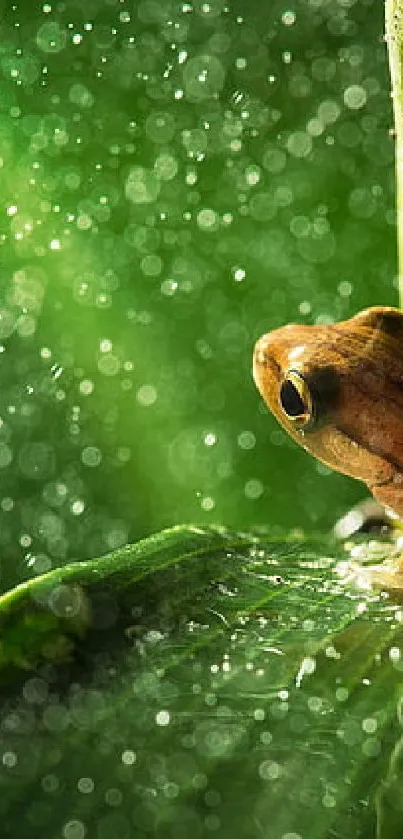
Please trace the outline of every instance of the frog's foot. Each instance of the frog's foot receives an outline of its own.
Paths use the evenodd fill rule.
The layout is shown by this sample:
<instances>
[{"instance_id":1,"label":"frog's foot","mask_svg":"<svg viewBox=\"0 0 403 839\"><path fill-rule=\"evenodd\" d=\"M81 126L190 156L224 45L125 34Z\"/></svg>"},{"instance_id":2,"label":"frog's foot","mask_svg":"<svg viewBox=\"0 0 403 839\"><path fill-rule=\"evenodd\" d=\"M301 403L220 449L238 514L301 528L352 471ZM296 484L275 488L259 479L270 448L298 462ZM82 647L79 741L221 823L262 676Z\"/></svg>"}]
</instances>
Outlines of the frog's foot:
<instances>
[{"instance_id":1,"label":"frog's foot","mask_svg":"<svg viewBox=\"0 0 403 839\"><path fill-rule=\"evenodd\" d=\"M362 541L352 540L344 545L348 558L339 562L336 567L339 578L343 584L351 584L365 590L378 589L398 593L403 597L403 536L396 537L395 532L390 539L381 538Z\"/></svg>"},{"instance_id":2,"label":"frog's foot","mask_svg":"<svg viewBox=\"0 0 403 839\"><path fill-rule=\"evenodd\" d=\"M389 535L394 532L397 536L402 531L403 523L390 509L385 507L372 498L368 498L353 508L346 514L336 522L333 532L337 538L344 540L360 534L374 534Z\"/></svg>"},{"instance_id":3,"label":"frog's foot","mask_svg":"<svg viewBox=\"0 0 403 839\"><path fill-rule=\"evenodd\" d=\"M344 540L344 546L349 558L340 562L337 567L339 576L346 583L352 583L360 588L369 590L374 588L403 593L403 526L401 521L389 510L372 499L368 499L354 508L337 522L334 532L337 537Z\"/></svg>"},{"instance_id":4,"label":"frog's foot","mask_svg":"<svg viewBox=\"0 0 403 839\"><path fill-rule=\"evenodd\" d=\"M351 572L351 579L359 587L366 590L375 589L380 589L403 596L403 557L401 556L395 560L388 560L377 565L372 565L356 567L355 574Z\"/></svg>"},{"instance_id":5,"label":"frog's foot","mask_svg":"<svg viewBox=\"0 0 403 839\"><path fill-rule=\"evenodd\" d=\"M403 566L402 545L398 547L396 543L371 540L371 541L359 544L355 543L348 543L344 546L347 553L347 558L340 560L336 566L336 572L342 585L352 585L364 590L370 590L374 588L395 591L399 590L403 593Z\"/></svg>"}]
</instances>

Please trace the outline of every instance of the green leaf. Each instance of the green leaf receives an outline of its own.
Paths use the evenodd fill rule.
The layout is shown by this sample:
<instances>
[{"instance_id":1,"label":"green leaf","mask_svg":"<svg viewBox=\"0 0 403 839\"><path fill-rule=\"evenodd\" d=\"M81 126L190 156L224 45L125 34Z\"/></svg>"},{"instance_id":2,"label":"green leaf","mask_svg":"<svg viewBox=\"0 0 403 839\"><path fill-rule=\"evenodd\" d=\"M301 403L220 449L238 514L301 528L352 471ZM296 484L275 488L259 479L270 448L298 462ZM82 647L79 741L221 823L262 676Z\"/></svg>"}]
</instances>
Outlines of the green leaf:
<instances>
[{"instance_id":1,"label":"green leaf","mask_svg":"<svg viewBox=\"0 0 403 839\"><path fill-rule=\"evenodd\" d=\"M337 571L346 554L331 540L279 540L215 529L176 527L98 559L67 566L19 586L0 599L1 645L1 716L0 811L3 837L125 838L222 836L226 837L283 839L337 837L400 837L402 823L400 713L403 662L402 613L399 603L383 592L363 591L346 583Z\"/></svg>"}]
</instances>

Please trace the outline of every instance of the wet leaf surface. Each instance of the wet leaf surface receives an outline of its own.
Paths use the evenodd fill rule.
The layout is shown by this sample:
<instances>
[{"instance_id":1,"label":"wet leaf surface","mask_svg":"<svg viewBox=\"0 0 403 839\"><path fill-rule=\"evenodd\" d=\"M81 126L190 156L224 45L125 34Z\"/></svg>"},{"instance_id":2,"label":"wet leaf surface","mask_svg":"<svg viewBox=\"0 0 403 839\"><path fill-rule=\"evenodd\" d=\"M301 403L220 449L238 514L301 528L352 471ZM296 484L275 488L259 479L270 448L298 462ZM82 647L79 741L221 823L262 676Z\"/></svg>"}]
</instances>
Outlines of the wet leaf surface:
<instances>
[{"instance_id":1,"label":"wet leaf surface","mask_svg":"<svg viewBox=\"0 0 403 839\"><path fill-rule=\"evenodd\" d=\"M177 527L96 560L73 564L16 588L1 599L1 729L0 808L3 836L20 837L22 812L25 837L142 837L268 837L272 839L342 837L400 837L401 723L403 614L398 597L346 583L338 570L347 555L333 540L272 540L269 535L235 534L224 530Z\"/></svg>"}]
</instances>

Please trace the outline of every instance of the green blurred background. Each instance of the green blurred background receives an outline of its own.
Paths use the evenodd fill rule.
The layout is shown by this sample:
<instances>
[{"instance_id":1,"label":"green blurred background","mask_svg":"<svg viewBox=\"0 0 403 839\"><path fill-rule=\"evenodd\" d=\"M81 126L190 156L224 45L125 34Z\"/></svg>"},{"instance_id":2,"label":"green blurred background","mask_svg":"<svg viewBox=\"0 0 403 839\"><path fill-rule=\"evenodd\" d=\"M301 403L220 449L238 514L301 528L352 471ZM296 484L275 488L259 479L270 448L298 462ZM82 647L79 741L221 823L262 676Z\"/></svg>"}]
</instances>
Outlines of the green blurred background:
<instances>
[{"instance_id":1,"label":"green blurred background","mask_svg":"<svg viewBox=\"0 0 403 839\"><path fill-rule=\"evenodd\" d=\"M339 515L365 494L363 487L320 466L288 440L264 407L251 380L251 352L257 336L287 321L322 322L344 318L369 304L397 304L392 116L383 28L383 3L376 0L303 0L293 6L282 0L248 0L177 3L170 0L58 2L0 3L0 181L1 185L0 394L0 544L2 588L73 559L97 555L163 527L182 522L221 523L237 529L268 525L276 534L298 528L327 530Z\"/></svg>"}]
</instances>

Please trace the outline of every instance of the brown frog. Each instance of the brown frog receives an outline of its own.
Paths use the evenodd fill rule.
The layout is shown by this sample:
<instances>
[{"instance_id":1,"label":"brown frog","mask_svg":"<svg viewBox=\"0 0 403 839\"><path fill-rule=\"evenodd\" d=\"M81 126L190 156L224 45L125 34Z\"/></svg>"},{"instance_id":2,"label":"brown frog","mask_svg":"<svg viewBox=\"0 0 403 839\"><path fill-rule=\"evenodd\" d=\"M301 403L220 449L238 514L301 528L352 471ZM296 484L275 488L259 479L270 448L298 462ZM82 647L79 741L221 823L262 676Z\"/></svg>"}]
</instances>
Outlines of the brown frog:
<instances>
[{"instance_id":1,"label":"brown frog","mask_svg":"<svg viewBox=\"0 0 403 839\"><path fill-rule=\"evenodd\" d=\"M275 330L258 339L254 350L253 371L256 384L264 400L278 420L295 441L324 463L336 470L365 482L375 498L403 520L403 311L388 307L374 307L363 311L346 321L327 325L289 325Z\"/></svg>"}]
</instances>

